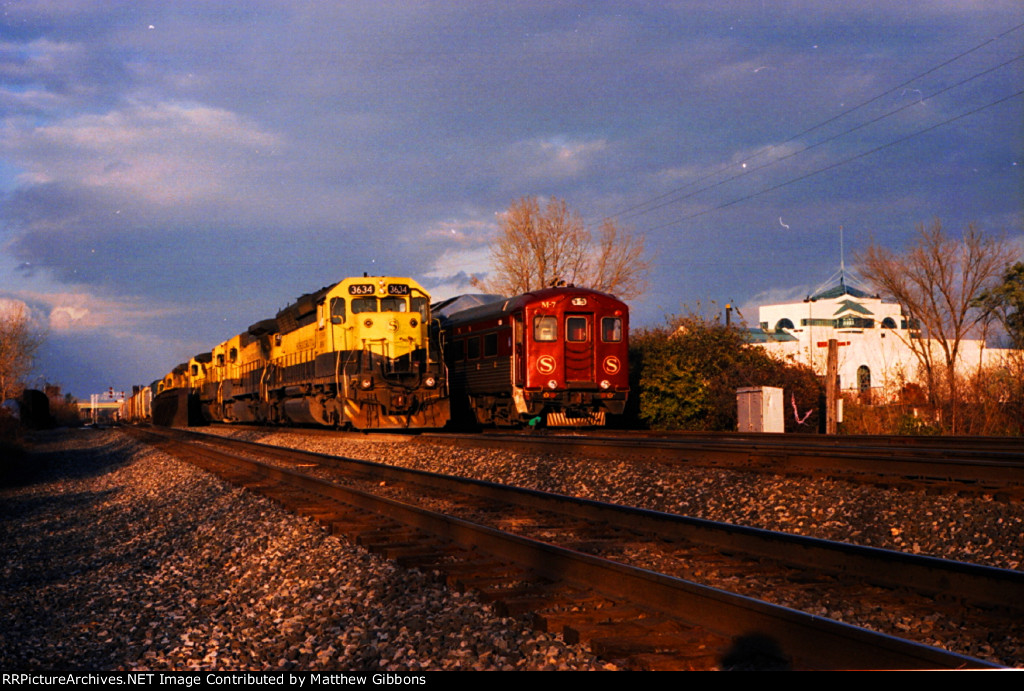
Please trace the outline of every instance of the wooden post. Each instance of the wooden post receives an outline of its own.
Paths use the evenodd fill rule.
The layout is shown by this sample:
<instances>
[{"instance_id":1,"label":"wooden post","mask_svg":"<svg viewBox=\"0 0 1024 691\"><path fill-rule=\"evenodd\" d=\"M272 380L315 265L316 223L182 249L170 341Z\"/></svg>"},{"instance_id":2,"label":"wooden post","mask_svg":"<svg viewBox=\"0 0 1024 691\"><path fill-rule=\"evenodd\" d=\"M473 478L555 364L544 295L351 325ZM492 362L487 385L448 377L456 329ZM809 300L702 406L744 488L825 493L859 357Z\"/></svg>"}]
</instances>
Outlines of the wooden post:
<instances>
[{"instance_id":1,"label":"wooden post","mask_svg":"<svg viewBox=\"0 0 1024 691\"><path fill-rule=\"evenodd\" d=\"M835 435L837 430L838 407L837 403L838 397L838 344L836 339L829 339L828 344L825 388L826 392L826 434Z\"/></svg>"}]
</instances>

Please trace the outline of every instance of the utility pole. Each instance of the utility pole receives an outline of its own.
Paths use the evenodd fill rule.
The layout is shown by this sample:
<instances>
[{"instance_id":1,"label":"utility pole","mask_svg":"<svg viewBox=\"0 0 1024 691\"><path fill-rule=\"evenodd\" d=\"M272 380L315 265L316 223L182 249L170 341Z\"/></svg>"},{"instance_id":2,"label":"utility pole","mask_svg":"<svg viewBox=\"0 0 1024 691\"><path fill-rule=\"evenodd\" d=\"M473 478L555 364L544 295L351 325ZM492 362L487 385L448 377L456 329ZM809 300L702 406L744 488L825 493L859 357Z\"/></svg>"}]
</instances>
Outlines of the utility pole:
<instances>
[{"instance_id":1,"label":"utility pole","mask_svg":"<svg viewBox=\"0 0 1024 691\"><path fill-rule=\"evenodd\" d=\"M828 340L825 390L826 388L826 434L833 435L837 434L838 416L837 404L838 394L838 341L833 338Z\"/></svg>"}]
</instances>

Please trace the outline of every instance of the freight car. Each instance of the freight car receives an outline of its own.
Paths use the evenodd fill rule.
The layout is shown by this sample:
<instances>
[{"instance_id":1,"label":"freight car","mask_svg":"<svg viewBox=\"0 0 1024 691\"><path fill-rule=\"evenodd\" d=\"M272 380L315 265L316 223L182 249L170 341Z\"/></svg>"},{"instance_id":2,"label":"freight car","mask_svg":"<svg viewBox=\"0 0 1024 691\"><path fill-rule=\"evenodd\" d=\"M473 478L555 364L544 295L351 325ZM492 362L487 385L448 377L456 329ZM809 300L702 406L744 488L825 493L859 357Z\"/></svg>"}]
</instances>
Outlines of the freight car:
<instances>
[{"instance_id":1,"label":"freight car","mask_svg":"<svg viewBox=\"0 0 1024 691\"><path fill-rule=\"evenodd\" d=\"M628 394L628 306L611 295L573 286L540 290L441 315L441 344L448 369L454 420L506 426L543 423L554 426L584 426L605 425L607 414L622 414Z\"/></svg>"},{"instance_id":2,"label":"freight car","mask_svg":"<svg viewBox=\"0 0 1024 691\"><path fill-rule=\"evenodd\" d=\"M347 279L302 297L270 319L261 321L176 368L160 382L152 409L156 424L193 424L193 409L205 421L315 424L366 429L443 427L449 419L448 392L439 350L430 338L430 296L410 278L367 277ZM165 400L174 414L158 414Z\"/></svg>"},{"instance_id":3,"label":"freight car","mask_svg":"<svg viewBox=\"0 0 1024 691\"><path fill-rule=\"evenodd\" d=\"M152 406L154 382L151 386L132 386L132 395L123 400L120 406L118 417L122 422L137 423L151 422L152 418Z\"/></svg>"}]
</instances>

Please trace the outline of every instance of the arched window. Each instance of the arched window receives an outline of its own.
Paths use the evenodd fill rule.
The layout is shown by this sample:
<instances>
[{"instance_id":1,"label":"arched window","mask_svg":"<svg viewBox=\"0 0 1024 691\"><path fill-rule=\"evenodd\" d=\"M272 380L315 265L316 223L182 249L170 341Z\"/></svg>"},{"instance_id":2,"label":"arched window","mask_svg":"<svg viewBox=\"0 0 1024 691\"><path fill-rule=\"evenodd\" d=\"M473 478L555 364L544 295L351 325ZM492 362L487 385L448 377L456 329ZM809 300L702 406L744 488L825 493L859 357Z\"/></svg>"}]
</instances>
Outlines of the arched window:
<instances>
[{"instance_id":1,"label":"arched window","mask_svg":"<svg viewBox=\"0 0 1024 691\"><path fill-rule=\"evenodd\" d=\"M857 383L858 391L863 394L870 391L871 385L871 376L870 369L865 365L861 365L857 370Z\"/></svg>"},{"instance_id":2,"label":"arched window","mask_svg":"<svg viewBox=\"0 0 1024 691\"><path fill-rule=\"evenodd\" d=\"M857 370L857 385L860 399L862 403L871 404L871 376L870 369L865 365L861 365Z\"/></svg>"},{"instance_id":3,"label":"arched window","mask_svg":"<svg viewBox=\"0 0 1024 691\"><path fill-rule=\"evenodd\" d=\"M895 329L897 325L896 324L895 320L890 317L886 317L882 322L881 327L887 329Z\"/></svg>"},{"instance_id":4,"label":"arched window","mask_svg":"<svg viewBox=\"0 0 1024 691\"><path fill-rule=\"evenodd\" d=\"M782 332L785 328L790 330L794 329L794 325L792 321L787 318L783 318L778 321L775 327L775 332Z\"/></svg>"}]
</instances>

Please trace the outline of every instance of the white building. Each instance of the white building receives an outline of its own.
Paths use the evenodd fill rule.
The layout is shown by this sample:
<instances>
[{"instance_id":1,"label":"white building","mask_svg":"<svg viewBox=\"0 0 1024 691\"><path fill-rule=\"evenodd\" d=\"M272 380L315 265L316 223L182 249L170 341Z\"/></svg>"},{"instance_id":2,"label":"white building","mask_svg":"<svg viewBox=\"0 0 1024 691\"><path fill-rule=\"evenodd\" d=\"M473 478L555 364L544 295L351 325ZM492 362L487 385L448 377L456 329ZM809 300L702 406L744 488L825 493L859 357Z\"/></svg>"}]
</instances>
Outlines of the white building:
<instances>
[{"instance_id":1,"label":"white building","mask_svg":"<svg viewBox=\"0 0 1024 691\"><path fill-rule=\"evenodd\" d=\"M900 304L885 303L878 297L846 285L841 275L839 284L809 297L802 302L760 306L759 311L760 328L751 330L751 341L778 356L809 365L819 374L825 374L828 340L834 338L838 343L838 370L841 390L871 395L873 399L896 396L907 382L919 382L919 361L910 346L911 340L920 338L919 330L904 316ZM982 363L995 362L1005 351L987 348L981 340L961 340L959 369L965 371ZM935 350L937 363L944 360Z\"/></svg>"}]
</instances>

